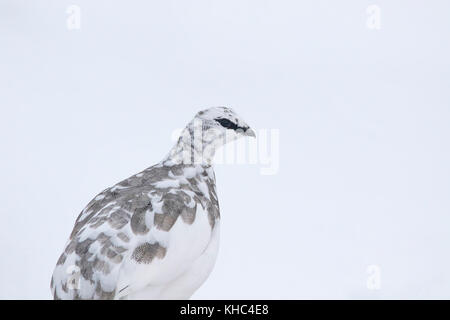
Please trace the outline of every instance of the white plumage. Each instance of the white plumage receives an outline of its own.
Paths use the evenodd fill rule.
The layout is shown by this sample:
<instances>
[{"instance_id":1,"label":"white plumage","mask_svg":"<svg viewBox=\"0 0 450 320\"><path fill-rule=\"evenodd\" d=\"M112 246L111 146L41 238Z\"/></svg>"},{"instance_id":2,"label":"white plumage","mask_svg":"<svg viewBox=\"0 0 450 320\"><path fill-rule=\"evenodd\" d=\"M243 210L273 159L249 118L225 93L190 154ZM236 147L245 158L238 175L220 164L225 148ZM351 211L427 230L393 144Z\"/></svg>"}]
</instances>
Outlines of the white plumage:
<instances>
[{"instance_id":1,"label":"white plumage","mask_svg":"<svg viewBox=\"0 0 450 320\"><path fill-rule=\"evenodd\" d=\"M159 163L105 190L94 198L79 215L69 240L55 267L50 287L55 299L187 299L202 285L212 270L218 253L220 226L220 216L213 169L211 163L216 147L243 136L254 136L254 132L230 108L218 107L200 111L186 127L177 143L166 158Z\"/></svg>"}]
</instances>

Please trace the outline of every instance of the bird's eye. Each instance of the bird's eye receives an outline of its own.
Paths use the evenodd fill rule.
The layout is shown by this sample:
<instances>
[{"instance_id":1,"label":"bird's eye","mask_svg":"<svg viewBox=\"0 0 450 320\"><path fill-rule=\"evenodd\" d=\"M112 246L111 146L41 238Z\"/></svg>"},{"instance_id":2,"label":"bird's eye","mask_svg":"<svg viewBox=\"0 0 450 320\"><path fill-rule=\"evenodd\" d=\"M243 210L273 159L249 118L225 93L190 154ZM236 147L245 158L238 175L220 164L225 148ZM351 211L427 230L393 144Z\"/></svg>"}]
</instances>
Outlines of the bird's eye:
<instances>
[{"instance_id":1,"label":"bird's eye","mask_svg":"<svg viewBox=\"0 0 450 320\"><path fill-rule=\"evenodd\" d=\"M224 127L228 129L232 129L235 130L239 127L236 124L229 120L224 118L217 118L219 119L214 119Z\"/></svg>"}]
</instances>

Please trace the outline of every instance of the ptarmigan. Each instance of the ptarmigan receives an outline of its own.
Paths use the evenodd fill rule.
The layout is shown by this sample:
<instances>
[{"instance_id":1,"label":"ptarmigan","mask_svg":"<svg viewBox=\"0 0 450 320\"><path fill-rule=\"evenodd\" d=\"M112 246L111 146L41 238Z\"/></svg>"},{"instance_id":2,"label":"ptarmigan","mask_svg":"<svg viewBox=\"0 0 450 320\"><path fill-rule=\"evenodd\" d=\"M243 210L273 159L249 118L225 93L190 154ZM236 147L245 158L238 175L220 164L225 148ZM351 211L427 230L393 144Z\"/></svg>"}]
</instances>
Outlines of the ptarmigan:
<instances>
[{"instance_id":1,"label":"ptarmigan","mask_svg":"<svg viewBox=\"0 0 450 320\"><path fill-rule=\"evenodd\" d=\"M212 270L218 252L220 215L215 183L215 177L211 162L216 148L231 140L246 136L255 136L254 132L231 108L216 107L199 112L183 131L178 141L167 156L159 163L105 190L95 197L79 215L64 251L59 258L51 280L51 290L55 299L187 299L201 286Z\"/></svg>"}]
</instances>

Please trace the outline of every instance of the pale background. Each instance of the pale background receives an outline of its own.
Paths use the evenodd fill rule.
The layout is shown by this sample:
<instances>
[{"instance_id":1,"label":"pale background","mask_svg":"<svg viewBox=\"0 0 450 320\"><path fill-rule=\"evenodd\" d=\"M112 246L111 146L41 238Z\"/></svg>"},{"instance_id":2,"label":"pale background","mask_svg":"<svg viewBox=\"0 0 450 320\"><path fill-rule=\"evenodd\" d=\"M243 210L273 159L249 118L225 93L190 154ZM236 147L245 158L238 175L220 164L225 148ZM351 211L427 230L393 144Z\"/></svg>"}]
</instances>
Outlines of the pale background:
<instances>
[{"instance_id":1,"label":"pale background","mask_svg":"<svg viewBox=\"0 0 450 320\"><path fill-rule=\"evenodd\" d=\"M279 129L279 170L273 175L260 175L261 165L221 165L216 168L217 185L222 214L222 244L214 272L193 297L198 299L243 298L293 299L308 298L450 298L450 44L450 1L359 1L274 1L263 0L205 1L96 1L0 0L0 219L0 298L50 299L49 283L53 268L73 226L75 218L91 198L105 188L159 161L170 150L172 131L185 125L200 108L219 105L232 106L255 129ZM66 8L73 3L81 7L81 30L66 29ZM381 30L368 29L366 8L373 3L381 8ZM381 272L381 288L372 291L366 286L369 265L376 265Z\"/></svg>"}]
</instances>

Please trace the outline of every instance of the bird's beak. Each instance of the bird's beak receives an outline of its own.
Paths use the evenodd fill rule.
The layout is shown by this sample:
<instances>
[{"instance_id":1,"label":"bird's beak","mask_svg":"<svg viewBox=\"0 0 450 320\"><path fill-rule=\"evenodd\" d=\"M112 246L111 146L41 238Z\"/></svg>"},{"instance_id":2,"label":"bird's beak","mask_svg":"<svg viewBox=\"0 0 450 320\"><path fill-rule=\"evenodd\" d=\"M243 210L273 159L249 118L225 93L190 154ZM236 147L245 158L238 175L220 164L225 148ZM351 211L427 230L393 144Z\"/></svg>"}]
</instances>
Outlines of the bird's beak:
<instances>
[{"instance_id":1,"label":"bird's beak","mask_svg":"<svg viewBox=\"0 0 450 320\"><path fill-rule=\"evenodd\" d=\"M256 135L254 131L250 128L249 128L247 129L246 129L244 134L247 136L253 137L256 138Z\"/></svg>"}]
</instances>

